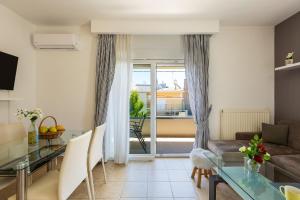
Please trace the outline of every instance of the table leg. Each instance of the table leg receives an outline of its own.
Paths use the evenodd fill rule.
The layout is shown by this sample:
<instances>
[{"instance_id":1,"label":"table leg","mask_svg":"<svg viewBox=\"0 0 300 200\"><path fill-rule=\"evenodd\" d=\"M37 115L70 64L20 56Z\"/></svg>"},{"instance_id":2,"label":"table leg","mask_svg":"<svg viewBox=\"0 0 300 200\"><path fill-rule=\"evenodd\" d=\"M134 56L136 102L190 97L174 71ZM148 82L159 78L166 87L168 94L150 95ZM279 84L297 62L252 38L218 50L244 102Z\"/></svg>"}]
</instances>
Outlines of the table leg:
<instances>
[{"instance_id":1,"label":"table leg","mask_svg":"<svg viewBox=\"0 0 300 200\"><path fill-rule=\"evenodd\" d=\"M52 169L52 161L50 160L47 164L47 172L51 171Z\"/></svg>"},{"instance_id":2,"label":"table leg","mask_svg":"<svg viewBox=\"0 0 300 200\"><path fill-rule=\"evenodd\" d=\"M209 200L216 200L216 188L218 183L225 182L220 176L216 175L211 175L209 178Z\"/></svg>"},{"instance_id":3,"label":"table leg","mask_svg":"<svg viewBox=\"0 0 300 200\"><path fill-rule=\"evenodd\" d=\"M51 160L47 163L47 171L55 170L57 167L57 158L55 158Z\"/></svg>"},{"instance_id":4,"label":"table leg","mask_svg":"<svg viewBox=\"0 0 300 200\"><path fill-rule=\"evenodd\" d=\"M17 170L16 179L16 200L26 200L27 198L27 168L22 168L24 169L19 169Z\"/></svg>"}]
</instances>

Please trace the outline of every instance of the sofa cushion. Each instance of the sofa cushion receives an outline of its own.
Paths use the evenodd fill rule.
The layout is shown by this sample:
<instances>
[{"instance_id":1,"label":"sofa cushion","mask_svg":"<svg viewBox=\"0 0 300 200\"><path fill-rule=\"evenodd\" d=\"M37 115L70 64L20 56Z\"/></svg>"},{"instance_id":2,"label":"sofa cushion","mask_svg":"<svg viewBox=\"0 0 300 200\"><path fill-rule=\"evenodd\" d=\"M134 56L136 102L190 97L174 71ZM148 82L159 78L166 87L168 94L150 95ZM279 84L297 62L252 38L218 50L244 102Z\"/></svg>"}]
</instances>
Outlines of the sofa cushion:
<instances>
[{"instance_id":1,"label":"sofa cushion","mask_svg":"<svg viewBox=\"0 0 300 200\"><path fill-rule=\"evenodd\" d=\"M260 138L262 134L261 132L236 132L235 137L236 140L247 140L249 141L254 138L255 135L258 135Z\"/></svg>"},{"instance_id":2,"label":"sofa cushion","mask_svg":"<svg viewBox=\"0 0 300 200\"><path fill-rule=\"evenodd\" d=\"M300 154L300 151L292 148L288 146L283 145L279 145L270 143L264 143L266 150L271 156L280 155L287 155L296 154Z\"/></svg>"},{"instance_id":3,"label":"sofa cushion","mask_svg":"<svg viewBox=\"0 0 300 200\"><path fill-rule=\"evenodd\" d=\"M247 146L249 145L249 141L245 140L212 140L208 141L208 149L218 155L223 155L224 153L233 152L239 152L239 148L242 146ZM284 145L280 145L269 143L264 143L266 149L268 153L272 156L279 155L283 155L300 154L300 151Z\"/></svg>"},{"instance_id":4,"label":"sofa cushion","mask_svg":"<svg viewBox=\"0 0 300 200\"><path fill-rule=\"evenodd\" d=\"M287 145L288 143L288 136L289 126L284 124L277 125L273 125L264 123L262 123L262 138L265 144L266 143L270 143L282 145Z\"/></svg>"},{"instance_id":5,"label":"sofa cushion","mask_svg":"<svg viewBox=\"0 0 300 200\"><path fill-rule=\"evenodd\" d=\"M239 148L243 146L245 146L249 144L249 141L245 140L212 140L208 141L208 149L215 153L216 154L220 155L225 152L239 152Z\"/></svg>"},{"instance_id":6,"label":"sofa cushion","mask_svg":"<svg viewBox=\"0 0 300 200\"><path fill-rule=\"evenodd\" d=\"M239 153L239 148L242 146L248 145L249 141L245 140L212 140L208 141L208 149L214 153L222 157L222 158L224 162L237 163L243 162L243 158L244 156L240 151Z\"/></svg>"},{"instance_id":7,"label":"sofa cushion","mask_svg":"<svg viewBox=\"0 0 300 200\"><path fill-rule=\"evenodd\" d=\"M297 154L293 155L282 155L274 156L272 157L270 162L279 167L285 170L286 170L291 173L297 177L300 177L300 154Z\"/></svg>"},{"instance_id":8,"label":"sofa cushion","mask_svg":"<svg viewBox=\"0 0 300 200\"><path fill-rule=\"evenodd\" d=\"M290 125L289 129L289 133L288 144L289 146L295 149L300 150L300 124L292 124L294 125Z\"/></svg>"},{"instance_id":9,"label":"sofa cushion","mask_svg":"<svg viewBox=\"0 0 300 200\"><path fill-rule=\"evenodd\" d=\"M284 120L286 121L280 121L279 124L284 124L289 125L289 129L288 142L288 146L295 149L300 150L300 122L298 121L290 121Z\"/></svg>"}]
</instances>

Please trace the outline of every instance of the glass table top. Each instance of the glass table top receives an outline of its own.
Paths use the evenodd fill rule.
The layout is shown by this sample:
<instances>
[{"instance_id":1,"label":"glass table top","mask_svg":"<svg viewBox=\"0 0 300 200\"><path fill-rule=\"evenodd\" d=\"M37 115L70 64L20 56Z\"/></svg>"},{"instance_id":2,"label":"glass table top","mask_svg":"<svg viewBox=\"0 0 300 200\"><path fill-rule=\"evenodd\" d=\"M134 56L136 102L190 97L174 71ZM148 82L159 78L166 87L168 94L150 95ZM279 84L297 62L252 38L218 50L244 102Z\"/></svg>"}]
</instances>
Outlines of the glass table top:
<instances>
[{"instance_id":1,"label":"glass table top","mask_svg":"<svg viewBox=\"0 0 300 200\"><path fill-rule=\"evenodd\" d=\"M268 168L263 164L261 168L260 173L250 171L243 166L246 161L246 157L244 162L236 163L238 162L232 163L223 161L222 157L216 155L210 152L205 152L204 154L207 159L212 165L215 172L225 181L244 199L267 200L265 199L272 200L284 200L285 198L279 190L279 186L284 185L292 185L299 188L300 184L293 182L292 183L288 182L279 182L273 181L267 178L266 174L275 172L270 172Z\"/></svg>"},{"instance_id":2,"label":"glass table top","mask_svg":"<svg viewBox=\"0 0 300 200\"><path fill-rule=\"evenodd\" d=\"M17 169L28 168L31 172L46 162L59 155L63 153L69 140L82 134L82 131L65 131L61 136L55 139L49 140L39 139L39 143L36 145L29 145L27 136L25 137L14 140L7 143L1 144L0 149L0 176L15 175Z\"/></svg>"}]
</instances>

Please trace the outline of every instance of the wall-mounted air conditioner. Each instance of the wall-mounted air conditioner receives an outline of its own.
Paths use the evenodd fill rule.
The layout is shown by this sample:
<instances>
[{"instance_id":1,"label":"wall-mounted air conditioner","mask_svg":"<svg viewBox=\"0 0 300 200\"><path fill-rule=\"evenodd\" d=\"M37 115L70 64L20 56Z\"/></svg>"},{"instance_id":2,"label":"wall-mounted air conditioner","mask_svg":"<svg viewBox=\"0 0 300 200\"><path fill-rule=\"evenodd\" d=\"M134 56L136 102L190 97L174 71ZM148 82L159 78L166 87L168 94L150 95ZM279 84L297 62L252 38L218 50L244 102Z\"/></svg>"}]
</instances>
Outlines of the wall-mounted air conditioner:
<instances>
[{"instance_id":1,"label":"wall-mounted air conditioner","mask_svg":"<svg viewBox=\"0 0 300 200\"><path fill-rule=\"evenodd\" d=\"M36 48L41 49L63 49L78 50L79 42L79 37L75 34L34 34L33 37L33 44Z\"/></svg>"}]
</instances>

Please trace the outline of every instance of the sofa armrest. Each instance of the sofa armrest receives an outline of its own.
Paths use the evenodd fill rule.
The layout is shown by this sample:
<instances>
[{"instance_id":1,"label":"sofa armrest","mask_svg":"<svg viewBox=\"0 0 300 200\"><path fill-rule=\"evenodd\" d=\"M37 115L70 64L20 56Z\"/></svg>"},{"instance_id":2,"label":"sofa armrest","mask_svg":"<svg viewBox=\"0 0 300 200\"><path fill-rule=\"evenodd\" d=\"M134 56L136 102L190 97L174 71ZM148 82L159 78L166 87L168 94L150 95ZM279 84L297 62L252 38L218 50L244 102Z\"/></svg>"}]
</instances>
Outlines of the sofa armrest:
<instances>
[{"instance_id":1,"label":"sofa armrest","mask_svg":"<svg viewBox=\"0 0 300 200\"><path fill-rule=\"evenodd\" d=\"M261 132L237 132L236 135L236 140L249 140L249 141L256 135L258 135L260 138L262 134Z\"/></svg>"}]
</instances>

